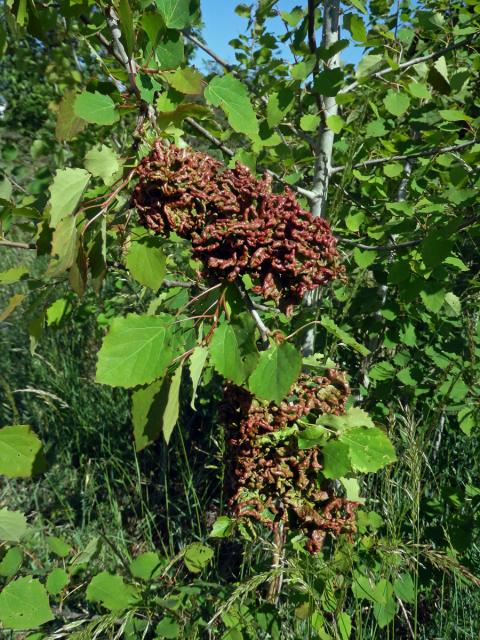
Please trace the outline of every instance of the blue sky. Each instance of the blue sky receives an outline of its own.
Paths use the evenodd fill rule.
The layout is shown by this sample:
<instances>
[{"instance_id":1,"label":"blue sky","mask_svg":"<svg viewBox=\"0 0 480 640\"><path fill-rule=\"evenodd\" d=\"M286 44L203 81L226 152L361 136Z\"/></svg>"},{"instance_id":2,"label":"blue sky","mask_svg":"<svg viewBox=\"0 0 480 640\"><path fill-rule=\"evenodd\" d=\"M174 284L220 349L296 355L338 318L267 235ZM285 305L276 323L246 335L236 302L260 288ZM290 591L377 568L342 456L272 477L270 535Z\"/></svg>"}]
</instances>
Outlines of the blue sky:
<instances>
[{"instance_id":1,"label":"blue sky","mask_svg":"<svg viewBox=\"0 0 480 640\"><path fill-rule=\"evenodd\" d=\"M227 43L241 33L245 33L248 23L247 19L238 16L234 10L241 0L201 0L202 15L205 26L203 32L204 37L210 48L227 61L233 63L235 62L234 51ZM348 62L358 62L361 56L361 49L352 45L343 52L343 61ZM291 11L295 6L306 4L306 0L279 0L277 6L280 11ZM272 29L277 33L281 34L285 32L283 24L279 17L271 20ZM197 65L202 66L201 62L208 57L201 51L196 58ZM253 0L243 2L250 4Z\"/></svg>"}]
</instances>

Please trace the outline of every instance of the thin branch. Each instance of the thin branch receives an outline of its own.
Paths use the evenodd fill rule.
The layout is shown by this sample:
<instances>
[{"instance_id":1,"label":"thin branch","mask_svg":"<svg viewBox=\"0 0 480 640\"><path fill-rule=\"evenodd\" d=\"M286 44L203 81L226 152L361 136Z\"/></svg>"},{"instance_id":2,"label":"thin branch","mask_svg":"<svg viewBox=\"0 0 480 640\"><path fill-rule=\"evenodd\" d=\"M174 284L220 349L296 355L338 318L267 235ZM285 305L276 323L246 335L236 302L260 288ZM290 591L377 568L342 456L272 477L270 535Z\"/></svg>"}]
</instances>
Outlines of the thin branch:
<instances>
[{"instance_id":1,"label":"thin branch","mask_svg":"<svg viewBox=\"0 0 480 640\"><path fill-rule=\"evenodd\" d=\"M397 251L419 245L426 239L422 238L399 243L390 243L386 245L368 245L351 239L341 238L337 239L339 244L346 244L368 251L377 251L384 252ZM464 231L479 222L480 222L480 216L475 215L466 219L456 230L457 232Z\"/></svg>"},{"instance_id":2,"label":"thin branch","mask_svg":"<svg viewBox=\"0 0 480 640\"><path fill-rule=\"evenodd\" d=\"M115 10L112 5L106 9L105 12L106 21L111 33L113 42L113 53L117 59L125 68L128 74L130 84L132 92L140 99L140 92L136 84L136 74L137 70L135 61L129 57L121 41L121 30L119 24L119 19Z\"/></svg>"},{"instance_id":3,"label":"thin branch","mask_svg":"<svg viewBox=\"0 0 480 640\"><path fill-rule=\"evenodd\" d=\"M396 69L389 67L374 73L367 75L345 87L340 90L339 94L350 92L365 81L367 80L380 78L389 73L404 70L419 63L426 62L438 59L446 53L463 47L471 43L480 33L480 31L477 31L468 37L460 42L452 44L434 53L423 55L400 64Z\"/></svg>"},{"instance_id":4,"label":"thin branch","mask_svg":"<svg viewBox=\"0 0 480 640\"><path fill-rule=\"evenodd\" d=\"M262 344L267 348L269 344L268 337L271 333L270 329L266 326L260 316L242 282L236 279L235 284L238 291L247 308L256 324L260 332Z\"/></svg>"},{"instance_id":5,"label":"thin branch","mask_svg":"<svg viewBox=\"0 0 480 640\"><path fill-rule=\"evenodd\" d=\"M195 45L206 53L221 66L229 72L236 74L236 72L233 66L222 58L211 49L207 45L200 41L197 37L192 34L187 29L183 31L183 35Z\"/></svg>"},{"instance_id":6,"label":"thin branch","mask_svg":"<svg viewBox=\"0 0 480 640\"><path fill-rule=\"evenodd\" d=\"M407 154L403 154L386 157L370 159L351 165L342 165L331 168L330 175L333 175L349 168L354 169L385 164L390 162L399 161L405 161L420 157L426 157L449 152L457 151L476 144L477 140L472 140L460 144L443 147L437 147Z\"/></svg>"},{"instance_id":7,"label":"thin branch","mask_svg":"<svg viewBox=\"0 0 480 640\"><path fill-rule=\"evenodd\" d=\"M13 241L4 240L0 240L0 246L2 246L10 248L25 249L29 250L32 249L36 249L36 245L33 243L25 243Z\"/></svg>"},{"instance_id":8,"label":"thin branch","mask_svg":"<svg viewBox=\"0 0 480 640\"><path fill-rule=\"evenodd\" d=\"M334 133L326 124L327 117L338 114L338 107L335 97L323 96L324 110L318 133L318 140L316 146L317 156L316 156L312 189L316 197L312 202L312 215L317 216L324 216L327 202L328 189L334 138ZM328 49L338 41L339 37L340 0L325 0L324 6L322 44L323 48ZM340 54L336 53L329 61L329 68L334 69L340 65Z\"/></svg>"},{"instance_id":9,"label":"thin branch","mask_svg":"<svg viewBox=\"0 0 480 640\"><path fill-rule=\"evenodd\" d=\"M234 151L228 147L221 141L212 134L194 119L190 117L185 118L185 120L193 128L205 138L231 158L235 155ZM317 198L316 194L311 191L296 185L288 185L284 179L276 173L267 169L267 173L274 179L283 184L286 184L303 196L312 202Z\"/></svg>"}]
</instances>

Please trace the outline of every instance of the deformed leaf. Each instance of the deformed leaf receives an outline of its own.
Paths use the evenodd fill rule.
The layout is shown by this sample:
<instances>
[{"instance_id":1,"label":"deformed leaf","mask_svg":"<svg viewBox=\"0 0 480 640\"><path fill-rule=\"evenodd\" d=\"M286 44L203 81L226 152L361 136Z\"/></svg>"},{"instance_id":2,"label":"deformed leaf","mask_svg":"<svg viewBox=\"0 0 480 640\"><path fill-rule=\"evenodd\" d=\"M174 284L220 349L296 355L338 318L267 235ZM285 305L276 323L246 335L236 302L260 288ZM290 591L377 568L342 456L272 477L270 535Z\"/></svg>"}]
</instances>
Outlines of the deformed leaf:
<instances>
[{"instance_id":1,"label":"deformed leaf","mask_svg":"<svg viewBox=\"0 0 480 640\"><path fill-rule=\"evenodd\" d=\"M54 617L50 608L47 593L45 589L38 579L34 579L31 575L17 579L9 583L2 591L0 595L0 620L5 628L9 628L15 630L24 630L38 627L54 619Z\"/></svg>"}]
</instances>

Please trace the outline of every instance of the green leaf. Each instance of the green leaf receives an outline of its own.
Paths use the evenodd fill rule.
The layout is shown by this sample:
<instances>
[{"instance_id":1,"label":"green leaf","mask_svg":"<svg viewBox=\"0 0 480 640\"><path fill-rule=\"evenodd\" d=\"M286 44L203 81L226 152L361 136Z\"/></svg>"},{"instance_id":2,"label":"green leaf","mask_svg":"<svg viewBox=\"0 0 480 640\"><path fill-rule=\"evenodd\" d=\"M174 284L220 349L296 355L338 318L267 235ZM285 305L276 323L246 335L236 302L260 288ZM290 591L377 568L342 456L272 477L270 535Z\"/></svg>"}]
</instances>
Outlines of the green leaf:
<instances>
[{"instance_id":1,"label":"green leaf","mask_svg":"<svg viewBox=\"0 0 480 640\"><path fill-rule=\"evenodd\" d=\"M48 593L55 595L60 594L69 583L69 574L62 568L58 567L53 569L47 577L46 586Z\"/></svg>"},{"instance_id":2,"label":"green leaf","mask_svg":"<svg viewBox=\"0 0 480 640\"><path fill-rule=\"evenodd\" d=\"M349 428L360 426L371 428L375 428L374 424L367 412L358 407L352 407L343 414L340 415L322 414L318 419L316 423L331 428L338 432L342 431Z\"/></svg>"},{"instance_id":3,"label":"green leaf","mask_svg":"<svg viewBox=\"0 0 480 640\"><path fill-rule=\"evenodd\" d=\"M234 526L234 521L230 518L226 516L221 516L216 519L213 525L211 532L210 531L209 537L216 538L223 538L228 536L231 532Z\"/></svg>"},{"instance_id":4,"label":"green leaf","mask_svg":"<svg viewBox=\"0 0 480 640\"><path fill-rule=\"evenodd\" d=\"M341 640L349 640L351 634L352 628L351 619L348 613L344 612L340 612L337 617L337 624L340 634Z\"/></svg>"},{"instance_id":5,"label":"green leaf","mask_svg":"<svg viewBox=\"0 0 480 640\"><path fill-rule=\"evenodd\" d=\"M172 29L183 29L188 25L190 21L189 0L156 0L156 4L160 14L164 21L166 27Z\"/></svg>"},{"instance_id":6,"label":"green leaf","mask_svg":"<svg viewBox=\"0 0 480 640\"><path fill-rule=\"evenodd\" d=\"M55 536L48 536L46 541L51 551L60 558L64 558L68 556L72 550L70 545L60 538Z\"/></svg>"},{"instance_id":7,"label":"green leaf","mask_svg":"<svg viewBox=\"0 0 480 640\"><path fill-rule=\"evenodd\" d=\"M332 319L327 316L321 316L320 323L328 333L333 335L341 342L347 346L350 347L364 356L368 355L371 352L366 347L358 342L348 333L336 325L336 324Z\"/></svg>"},{"instance_id":8,"label":"green leaf","mask_svg":"<svg viewBox=\"0 0 480 640\"><path fill-rule=\"evenodd\" d=\"M105 145L101 145L101 146L90 149L85 157L85 168L95 177L100 177L107 186L112 183L112 177L120 170L120 165L117 157L114 151Z\"/></svg>"},{"instance_id":9,"label":"green leaf","mask_svg":"<svg viewBox=\"0 0 480 640\"><path fill-rule=\"evenodd\" d=\"M366 129L366 133L367 137L381 137L386 135L390 132L385 127L385 122L382 118L369 122Z\"/></svg>"},{"instance_id":10,"label":"green leaf","mask_svg":"<svg viewBox=\"0 0 480 640\"><path fill-rule=\"evenodd\" d=\"M366 29L365 24L362 18L356 14L344 14L344 25L350 32L354 41L361 42L365 42L367 38L367 33Z\"/></svg>"},{"instance_id":11,"label":"green leaf","mask_svg":"<svg viewBox=\"0 0 480 640\"><path fill-rule=\"evenodd\" d=\"M162 386L163 380L154 382L145 388L136 390L132 396L132 419L134 430L135 447L137 451L141 451L150 444L158 439L162 431L162 420L165 407L166 398L165 393L160 393Z\"/></svg>"},{"instance_id":12,"label":"green leaf","mask_svg":"<svg viewBox=\"0 0 480 640\"><path fill-rule=\"evenodd\" d=\"M433 313L438 313L443 305L445 301L445 297L446 293L444 289L435 284L429 285L431 286L426 285L424 289L420 292L420 296L426 308Z\"/></svg>"},{"instance_id":13,"label":"green leaf","mask_svg":"<svg viewBox=\"0 0 480 640\"><path fill-rule=\"evenodd\" d=\"M374 251L362 251L356 247L353 252L353 256L355 261L360 268L365 269L375 262L378 254Z\"/></svg>"},{"instance_id":14,"label":"green leaf","mask_svg":"<svg viewBox=\"0 0 480 640\"><path fill-rule=\"evenodd\" d=\"M13 186L9 179L4 175L0 175L0 198L4 200L11 200L12 195L13 191Z\"/></svg>"},{"instance_id":15,"label":"green leaf","mask_svg":"<svg viewBox=\"0 0 480 640\"><path fill-rule=\"evenodd\" d=\"M21 477L25 478L40 473L45 470L46 465L41 443L37 435L33 433L28 425L12 425L0 429L0 473L9 477Z\"/></svg>"},{"instance_id":16,"label":"green leaf","mask_svg":"<svg viewBox=\"0 0 480 640\"><path fill-rule=\"evenodd\" d=\"M415 587L413 579L409 573L405 573L400 575L394 580L393 587L395 593L398 598L405 602L410 603L415 603Z\"/></svg>"},{"instance_id":17,"label":"green leaf","mask_svg":"<svg viewBox=\"0 0 480 640\"><path fill-rule=\"evenodd\" d=\"M402 174L404 169L402 164L398 163L388 163L383 166L383 171L386 176L390 178L394 178L398 177Z\"/></svg>"},{"instance_id":18,"label":"green leaf","mask_svg":"<svg viewBox=\"0 0 480 640\"><path fill-rule=\"evenodd\" d=\"M391 584L383 579L378 582L377 590L382 591L384 595L384 602L376 602L373 609L375 618L380 628L383 628L390 624L395 617L397 610L397 603L393 597L393 588Z\"/></svg>"},{"instance_id":19,"label":"green leaf","mask_svg":"<svg viewBox=\"0 0 480 640\"><path fill-rule=\"evenodd\" d=\"M178 32L169 30L163 34L155 49L158 61L162 69L172 69L177 67L183 63L185 55L184 50L184 43L182 35Z\"/></svg>"},{"instance_id":20,"label":"green leaf","mask_svg":"<svg viewBox=\"0 0 480 640\"><path fill-rule=\"evenodd\" d=\"M245 134L255 141L258 137L259 129L256 115L249 98L246 86L231 74L226 74L222 76L215 76L210 82L205 90L205 97L208 102L213 105L222 108L226 114L230 125L235 131Z\"/></svg>"},{"instance_id":21,"label":"green leaf","mask_svg":"<svg viewBox=\"0 0 480 640\"><path fill-rule=\"evenodd\" d=\"M408 109L410 105L410 99L406 93L397 92L395 91L389 90L386 96L383 101L386 109L394 116L398 117L404 114Z\"/></svg>"},{"instance_id":22,"label":"green leaf","mask_svg":"<svg viewBox=\"0 0 480 640\"><path fill-rule=\"evenodd\" d=\"M470 437L472 433L472 430L476 427L477 423L477 417L476 412L469 407L466 407L458 412L457 417L458 423L460 428L464 434Z\"/></svg>"},{"instance_id":23,"label":"green leaf","mask_svg":"<svg viewBox=\"0 0 480 640\"><path fill-rule=\"evenodd\" d=\"M181 364L176 370L172 377L166 378L162 386L168 384L168 393L162 420L163 424L162 429L165 441L168 444L174 428L178 420L179 414L179 394L183 368Z\"/></svg>"},{"instance_id":24,"label":"green leaf","mask_svg":"<svg viewBox=\"0 0 480 640\"><path fill-rule=\"evenodd\" d=\"M431 99L431 94L426 84L421 83L417 83L413 82L408 85L409 92L410 90L411 95L419 99Z\"/></svg>"},{"instance_id":25,"label":"green leaf","mask_svg":"<svg viewBox=\"0 0 480 640\"><path fill-rule=\"evenodd\" d=\"M64 95L58 107L55 133L57 141L69 141L76 137L87 126L87 122L81 118L77 117L74 111L74 105L77 95L76 90L69 90Z\"/></svg>"},{"instance_id":26,"label":"green leaf","mask_svg":"<svg viewBox=\"0 0 480 640\"><path fill-rule=\"evenodd\" d=\"M325 68L315 77L313 85L315 91L326 97L336 97L342 87L344 79L344 74L342 69L338 67L332 69L328 68Z\"/></svg>"},{"instance_id":27,"label":"green leaf","mask_svg":"<svg viewBox=\"0 0 480 640\"><path fill-rule=\"evenodd\" d=\"M322 447L322 452L324 459L324 466L322 472L325 477L331 479L338 479L346 475L352 471L349 455L349 446L337 440L331 440Z\"/></svg>"},{"instance_id":28,"label":"green leaf","mask_svg":"<svg viewBox=\"0 0 480 640\"><path fill-rule=\"evenodd\" d=\"M428 82L441 93L447 95L450 93L450 85L448 77L448 71L446 61L444 55L436 60L430 68L428 75Z\"/></svg>"},{"instance_id":29,"label":"green leaf","mask_svg":"<svg viewBox=\"0 0 480 640\"><path fill-rule=\"evenodd\" d=\"M36 628L54 619L52 612L49 605L47 592L38 579L34 579L31 575L13 580L3 590L0 595L0 620L5 628L9 628L15 630L22 630Z\"/></svg>"},{"instance_id":30,"label":"green leaf","mask_svg":"<svg viewBox=\"0 0 480 640\"><path fill-rule=\"evenodd\" d=\"M381 381L391 379L395 374L395 368L390 362L386 361L380 361L373 366L370 370L368 374L371 380Z\"/></svg>"},{"instance_id":31,"label":"green leaf","mask_svg":"<svg viewBox=\"0 0 480 640\"><path fill-rule=\"evenodd\" d=\"M56 228L60 221L74 213L90 179L90 173L84 169L78 169L67 168L62 170L58 170L50 187L50 227Z\"/></svg>"},{"instance_id":32,"label":"green leaf","mask_svg":"<svg viewBox=\"0 0 480 640\"><path fill-rule=\"evenodd\" d=\"M461 302L458 296L452 292L447 292L445 295L445 303L447 304L453 315L460 316L462 309Z\"/></svg>"},{"instance_id":33,"label":"green leaf","mask_svg":"<svg viewBox=\"0 0 480 640\"><path fill-rule=\"evenodd\" d=\"M150 383L156 379L163 376L174 355L173 340L173 334L171 326L171 318L167 316L144 316L132 314L125 317L117 317L112 320L109 331L104 340L98 356L96 379L98 383L129 388Z\"/></svg>"},{"instance_id":34,"label":"green leaf","mask_svg":"<svg viewBox=\"0 0 480 640\"><path fill-rule=\"evenodd\" d=\"M4 577L9 578L15 575L22 565L23 561L23 552L21 548L16 546L9 549L3 557L0 562L0 576Z\"/></svg>"},{"instance_id":35,"label":"green leaf","mask_svg":"<svg viewBox=\"0 0 480 640\"><path fill-rule=\"evenodd\" d=\"M373 73L383 60L383 56L379 54L375 54L373 55L367 55L363 56L357 68L356 75L357 79L364 78Z\"/></svg>"},{"instance_id":36,"label":"green leaf","mask_svg":"<svg viewBox=\"0 0 480 640\"><path fill-rule=\"evenodd\" d=\"M184 561L187 568L194 573L199 573L205 568L214 556L213 550L211 548L200 543L196 542L187 546L184 553Z\"/></svg>"},{"instance_id":37,"label":"green leaf","mask_svg":"<svg viewBox=\"0 0 480 640\"><path fill-rule=\"evenodd\" d=\"M133 585L126 584L121 576L110 574L104 571L93 577L86 591L86 597L88 601L98 602L111 611L118 611L132 607L138 602L138 593L136 589Z\"/></svg>"},{"instance_id":38,"label":"green leaf","mask_svg":"<svg viewBox=\"0 0 480 640\"><path fill-rule=\"evenodd\" d=\"M28 267L21 265L19 266L10 268L6 271L0 273L0 284L7 285L16 283L29 273Z\"/></svg>"},{"instance_id":39,"label":"green leaf","mask_svg":"<svg viewBox=\"0 0 480 640\"><path fill-rule=\"evenodd\" d=\"M332 115L327 117L326 122L327 126L336 134L340 133L344 126L345 122L341 116L337 115Z\"/></svg>"},{"instance_id":40,"label":"green leaf","mask_svg":"<svg viewBox=\"0 0 480 640\"><path fill-rule=\"evenodd\" d=\"M84 549L82 550L72 559L71 564L73 566L83 565L89 563L98 553L101 547L101 541L99 536L94 536L88 543Z\"/></svg>"},{"instance_id":41,"label":"green leaf","mask_svg":"<svg viewBox=\"0 0 480 640\"><path fill-rule=\"evenodd\" d=\"M304 131L309 131L309 132L317 130L320 122L320 117L317 115L306 114L301 117L300 122L300 128Z\"/></svg>"},{"instance_id":42,"label":"green leaf","mask_svg":"<svg viewBox=\"0 0 480 640\"><path fill-rule=\"evenodd\" d=\"M471 121L471 118L462 111L454 109L449 109L445 110L439 110L439 114L441 118L449 122L464 121Z\"/></svg>"},{"instance_id":43,"label":"green leaf","mask_svg":"<svg viewBox=\"0 0 480 640\"><path fill-rule=\"evenodd\" d=\"M46 275L52 277L56 277L72 267L76 260L78 250L76 220L76 216L71 215L58 222L52 236L52 240L51 255L56 257L49 264Z\"/></svg>"},{"instance_id":44,"label":"green leaf","mask_svg":"<svg viewBox=\"0 0 480 640\"><path fill-rule=\"evenodd\" d=\"M422 257L427 267L435 267L441 264L445 258L449 255L452 249L453 242L440 232L435 230L430 232L422 243L421 247Z\"/></svg>"},{"instance_id":45,"label":"green leaf","mask_svg":"<svg viewBox=\"0 0 480 640\"><path fill-rule=\"evenodd\" d=\"M150 581L158 577L162 574L162 569L165 563L156 552L147 552L139 555L131 562L129 566L132 576L145 581Z\"/></svg>"},{"instance_id":46,"label":"green leaf","mask_svg":"<svg viewBox=\"0 0 480 640\"><path fill-rule=\"evenodd\" d=\"M167 80L172 87L181 93L189 95L198 95L202 93L203 87L203 76L196 70L192 68L186 68L182 69L178 69L174 72L166 75Z\"/></svg>"},{"instance_id":47,"label":"green leaf","mask_svg":"<svg viewBox=\"0 0 480 640\"><path fill-rule=\"evenodd\" d=\"M155 633L157 634L158 638L165 638L171 640L180 637L180 627L178 623L174 617L166 616L160 620L155 629Z\"/></svg>"},{"instance_id":48,"label":"green leaf","mask_svg":"<svg viewBox=\"0 0 480 640\"><path fill-rule=\"evenodd\" d=\"M125 260L126 265L132 276L141 284L157 292L162 283L166 272L166 258L164 253L156 238L147 237L131 241Z\"/></svg>"},{"instance_id":49,"label":"green leaf","mask_svg":"<svg viewBox=\"0 0 480 640\"><path fill-rule=\"evenodd\" d=\"M364 4L361 0L348 0L348 4L350 4L366 15L367 11Z\"/></svg>"},{"instance_id":50,"label":"green leaf","mask_svg":"<svg viewBox=\"0 0 480 640\"><path fill-rule=\"evenodd\" d=\"M231 380L239 386L245 382L256 366L260 357L255 343L255 323L248 312L243 312L229 322L222 322L215 330L209 346L210 357L215 370L227 379Z\"/></svg>"},{"instance_id":51,"label":"green leaf","mask_svg":"<svg viewBox=\"0 0 480 640\"><path fill-rule=\"evenodd\" d=\"M353 468L363 473L375 472L387 465L394 462L396 458L394 447L386 434L378 428L370 428L361 426L348 429L340 433L339 440L348 445L350 452L350 457Z\"/></svg>"},{"instance_id":52,"label":"green leaf","mask_svg":"<svg viewBox=\"0 0 480 640\"><path fill-rule=\"evenodd\" d=\"M85 91L76 97L74 105L74 112L77 117L81 118L87 122L100 125L111 125L118 121L119 117L117 110L116 112L115 104L109 96L102 94L96 91L93 93Z\"/></svg>"},{"instance_id":53,"label":"green leaf","mask_svg":"<svg viewBox=\"0 0 480 640\"><path fill-rule=\"evenodd\" d=\"M189 368L192 385L192 395L191 406L195 411L195 402L198 386L209 351L207 347L201 346L197 346L191 355L189 361Z\"/></svg>"},{"instance_id":54,"label":"green leaf","mask_svg":"<svg viewBox=\"0 0 480 640\"><path fill-rule=\"evenodd\" d=\"M125 43L127 53L131 58L134 51L135 45L135 37L132 11L130 6L128 0L117 0L115 3L120 22L123 39Z\"/></svg>"},{"instance_id":55,"label":"green leaf","mask_svg":"<svg viewBox=\"0 0 480 640\"><path fill-rule=\"evenodd\" d=\"M283 119L293 107L295 104L295 94L291 89L284 87L277 92L271 94L268 99L266 110L267 122L270 128L276 127Z\"/></svg>"},{"instance_id":56,"label":"green leaf","mask_svg":"<svg viewBox=\"0 0 480 640\"><path fill-rule=\"evenodd\" d=\"M259 362L249 379L249 390L262 400L273 401L278 405L288 393L291 387L298 377L300 373L302 365L302 358L300 353L292 343L285 342L275 345L260 353Z\"/></svg>"},{"instance_id":57,"label":"green leaf","mask_svg":"<svg viewBox=\"0 0 480 640\"><path fill-rule=\"evenodd\" d=\"M24 514L18 511L10 511L5 507L0 510L0 540L6 542L19 542L27 530L27 522Z\"/></svg>"}]
</instances>

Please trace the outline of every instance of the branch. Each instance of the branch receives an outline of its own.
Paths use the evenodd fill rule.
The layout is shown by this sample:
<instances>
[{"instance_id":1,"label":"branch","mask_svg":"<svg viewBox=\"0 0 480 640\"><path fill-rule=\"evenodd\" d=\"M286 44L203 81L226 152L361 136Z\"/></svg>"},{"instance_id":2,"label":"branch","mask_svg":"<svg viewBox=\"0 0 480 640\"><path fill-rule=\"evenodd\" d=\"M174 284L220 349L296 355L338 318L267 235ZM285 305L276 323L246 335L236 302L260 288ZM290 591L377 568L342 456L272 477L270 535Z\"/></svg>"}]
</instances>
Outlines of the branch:
<instances>
[{"instance_id":1,"label":"branch","mask_svg":"<svg viewBox=\"0 0 480 640\"><path fill-rule=\"evenodd\" d=\"M7 248L28 249L26 250L32 249L36 249L36 245L33 243L25 243L13 241L5 240L0 240L0 246L9 247Z\"/></svg>"},{"instance_id":2,"label":"branch","mask_svg":"<svg viewBox=\"0 0 480 640\"><path fill-rule=\"evenodd\" d=\"M477 31L460 42L452 44L434 53L423 55L403 63L400 63L396 69L392 69L391 67L385 68L379 71L365 76L340 90L340 94L351 91L367 80L380 78L391 72L402 71L410 67L420 63L434 60L451 51L467 45L475 39L480 33L480 31Z\"/></svg>"},{"instance_id":3,"label":"branch","mask_svg":"<svg viewBox=\"0 0 480 640\"><path fill-rule=\"evenodd\" d=\"M384 252L397 251L414 246L420 245L425 239L425 237L400 243L392 243L385 245L367 245L350 239L342 238L337 239L339 244L347 244L368 251L379 251ZM456 232L464 231L479 222L480 222L480 216L475 215L468 218L461 224L457 228Z\"/></svg>"},{"instance_id":4,"label":"branch","mask_svg":"<svg viewBox=\"0 0 480 640\"><path fill-rule=\"evenodd\" d=\"M269 342L268 337L271 333L270 329L265 325L254 305L251 299L242 282L236 279L235 283L236 287L239 292L241 297L257 326L260 332L262 344L268 348Z\"/></svg>"},{"instance_id":5,"label":"branch","mask_svg":"<svg viewBox=\"0 0 480 640\"><path fill-rule=\"evenodd\" d=\"M421 151L415 152L408 154L396 155L387 157L370 159L355 164L349 167L349 165L342 165L330 168L330 176L349 168L353 169L379 165L395 161L405 161L420 157L426 157L448 152L457 151L477 143L476 139L466 142L455 145L451 145L446 147L435 147Z\"/></svg>"},{"instance_id":6,"label":"branch","mask_svg":"<svg viewBox=\"0 0 480 640\"><path fill-rule=\"evenodd\" d=\"M334 138L334 133L325 123L327 117L338 114L338 107L335 97L324 96L323 100L324 108L322 121L319 128L313 182L313 191L316 197L312 202L312 215L317 216L324 216L327 202L328 189ZM324 5L322 45L326 50L338 41L339 35L340 0L325 0ZM338 53L330 59L329 68L337 68L340 63L340 54ZM315 3L309 2L309 8L314 7Z\"/></svg>"},{"instance_id":7,"label":"branch","mask_svg":"<svg viewBox=\"0 0 480 640\"><path fill-rule=\"evenodd\" d=\"M135 80L137 70L135 61L129 57L121 41L121 32L118 15L113 7L110 7L105 10L106 21L111 33L113 42L112 51L117 60L124 66L128 74L129 79L132 92L140 99L140 93Z\"/></svg>"},{"instance_id":8,"label":"branch","mask_svg":"<svg viewBox=\"0 0 480 640\"><path fill-rule=\"evenodd\" d=\"M221 141L212 134L194 119L190 117L188 117L184 120L189 123L194 129L218 148L231 158L235 155L234 151L228 147ZM286 183L284 179L276 173L270 170L265 171L274 179L283 184L286 184L298 193L306 198L311 202L315 201L317 197L315 193L302 187Z\"/></svg>"},{"instance_id":9,"label":"branch","mask_svg":"<svg viewBox=\"0 0 480 640\"><path fill-rule=\"evenodd\" d=\"M186 29L181 33L189 40L195 45L206 53L221 66L230 72L236 75L236 71L232 65L223 59L195 36L189 32L190 31Z\"/></svg>"}]
</instances>

